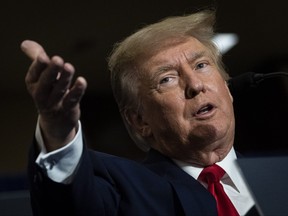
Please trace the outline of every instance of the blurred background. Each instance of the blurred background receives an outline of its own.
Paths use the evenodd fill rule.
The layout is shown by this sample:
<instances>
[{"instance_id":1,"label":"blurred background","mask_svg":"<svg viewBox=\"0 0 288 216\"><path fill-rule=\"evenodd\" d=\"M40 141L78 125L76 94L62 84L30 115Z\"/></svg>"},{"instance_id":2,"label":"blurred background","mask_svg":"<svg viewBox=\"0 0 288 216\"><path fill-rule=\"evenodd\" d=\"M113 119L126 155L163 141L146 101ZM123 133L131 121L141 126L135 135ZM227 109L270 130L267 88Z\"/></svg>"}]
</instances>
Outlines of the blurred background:
<instances>
[{"instance_id":1,"label":"blurred background","mask_svg":"<svg viewBox=\"0 0 288 216\"><path fill-rule=\"evenodd\" d=\"M0 7L1 44L0 82L1 96L1 122L0 127L1 136L0 159L1 191L26 188L25 176L27 159L27 154L34 132L37 114L32 101L27 92L24 82L25 74L31 61L20 51L20 43L26 39L36 40L44 46L49 55L61 55L65 60L73 63L77 71L77 75L85 76L88 81L88 90L82 101L82 123L89 146L94 149L130 158L134 160L142 160L144 154L133 145L122 123L111 91L107 66L107 58L115 42L121 40L144 25L152 23L168 16L187 14L204 8L217 7L217 13L216 32L238 34L238 43L224 55L224 62L232 78L251 71L258 73L271 73L279 71L288 71L288 4L287 0L264 1L256 0L252 1L244 0L240 1L184 0L161 0L85 1L52 0L46 1L27 0L25 1L9 1ZM252 88L234 95L234 104L236 116L236 135L235 146L241 153L249 155L256 155L287 154L288 90L288 77L280 77L263 81L256 88Z\"/></svg>"}]
</instances>

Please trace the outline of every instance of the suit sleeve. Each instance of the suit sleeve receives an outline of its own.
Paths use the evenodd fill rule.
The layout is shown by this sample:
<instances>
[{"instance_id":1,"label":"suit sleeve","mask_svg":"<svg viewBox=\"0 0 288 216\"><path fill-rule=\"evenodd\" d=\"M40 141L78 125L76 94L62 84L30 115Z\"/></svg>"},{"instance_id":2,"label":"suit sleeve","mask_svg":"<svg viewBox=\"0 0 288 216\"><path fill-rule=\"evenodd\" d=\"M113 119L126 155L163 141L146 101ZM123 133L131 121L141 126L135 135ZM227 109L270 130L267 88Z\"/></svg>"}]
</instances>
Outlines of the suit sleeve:
<instances>
[{"instance_id":1,"label":"suit sleeve","mask_svg":"<svg viewBox=\"0 0 288 216\"><path fill-rule=\"evenodd\" d=\"M68 184L60 183L54 181L49 178L45 172L35 161L39 153L37 144L35 138L29 154L28 173L30 185L30 193L33 215L84 215L117 215L119 203L119 197L113 181L101 160L96 157L91 157L92 152L83 145L83 150L80 161L72 182Z\"/></svg>"}]
</instances>

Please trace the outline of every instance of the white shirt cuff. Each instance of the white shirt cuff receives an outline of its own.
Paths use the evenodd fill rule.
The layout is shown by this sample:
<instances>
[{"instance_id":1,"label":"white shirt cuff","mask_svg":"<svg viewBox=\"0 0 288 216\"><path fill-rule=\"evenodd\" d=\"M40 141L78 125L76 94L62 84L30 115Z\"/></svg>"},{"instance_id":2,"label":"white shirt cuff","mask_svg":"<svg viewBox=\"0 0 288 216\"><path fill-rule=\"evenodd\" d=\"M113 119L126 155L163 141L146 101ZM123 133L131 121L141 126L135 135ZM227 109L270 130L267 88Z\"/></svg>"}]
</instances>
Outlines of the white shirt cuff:
<instances>
[{"instance_id":1,"label":"white shirt cuff","mask_svg":"<svg viewBox=\"0 0 288 216\"><path fill-rule=\"evenodd\" d=\"M47 153L43 140L40 127L38 122L36 127L35 136L37 142L40 149L40 153L37 158L36 162L46 173L49 178L55 182L69 184L73 179L73 177L76 172L81 156L83 149L82 130L80 121L78 121L78 125L79 125L77 133L72 141L63 147L54 151Z\"/></svg>"}]
</instances>

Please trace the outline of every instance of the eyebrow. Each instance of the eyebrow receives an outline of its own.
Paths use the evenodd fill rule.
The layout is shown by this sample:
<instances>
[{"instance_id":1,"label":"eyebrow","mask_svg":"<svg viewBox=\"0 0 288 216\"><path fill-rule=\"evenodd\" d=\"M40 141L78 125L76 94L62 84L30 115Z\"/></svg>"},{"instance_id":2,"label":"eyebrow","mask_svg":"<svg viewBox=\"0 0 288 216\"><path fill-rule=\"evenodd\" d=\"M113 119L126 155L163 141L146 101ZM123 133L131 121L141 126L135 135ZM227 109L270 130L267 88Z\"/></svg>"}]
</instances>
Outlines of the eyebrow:
<instances>
[{"instance_id":1,"label":"eyebrow","mask_svg":"<svg viewBox=\"0 0 288 216\"><path fill-rule=\"evenodd\" d=\"M156 79L159 75L171 69L175 68L175 64L165 64L164 62L164 64L156 68L156 70L154 70L154 72L151 78L152 78L152 80ZM195 52L191 53L188 54L186 59L187 59L189 63L192 63L196 61L197 59L202 58L202 57L207 55L207 51L203 51L199 52Z\"/></svg>"},{"instance_id":2,"label":"eyebrow","mask_svg":"<svg viewBox=\"0 0 288 216\"><path fill-rule=\"evenodd\" d=\"M195 54L195 52L189 55L188 56L188 62L190 63L195 61L200 58L201 58L207 54L207 51L202 51L200 52L196 52Z\"/></svg>"}]
</instances>

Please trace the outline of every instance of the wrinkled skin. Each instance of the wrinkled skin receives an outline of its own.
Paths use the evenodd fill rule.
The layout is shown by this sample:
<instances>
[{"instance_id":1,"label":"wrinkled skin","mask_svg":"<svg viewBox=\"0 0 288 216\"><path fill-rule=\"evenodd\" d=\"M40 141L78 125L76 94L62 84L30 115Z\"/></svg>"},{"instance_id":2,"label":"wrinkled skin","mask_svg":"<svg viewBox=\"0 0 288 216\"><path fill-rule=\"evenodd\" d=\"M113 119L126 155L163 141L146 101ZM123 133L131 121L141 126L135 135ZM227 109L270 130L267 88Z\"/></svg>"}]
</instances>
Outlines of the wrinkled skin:
<instances>
[{"instance_id":1,"label":"wrinkled skin","mask_svg":"<svg viewBox=\"0 0 288 216\"><path fill-rule=\"evenodd\" d=\"M142 72L142 77L139 94L142 106L141 113L138 115L133 114L127 117L142 136L146 137L155 149L172 158L188 162L198 166L206 166L222 160L228 153L233 145L234 137L234 129L235 125L233 107L233 100L226 83L220 73L207 48L194 38L192 38L182 43L165 48L150 57L152 58L140 65Z\"/></svg>"}]
</instances>

